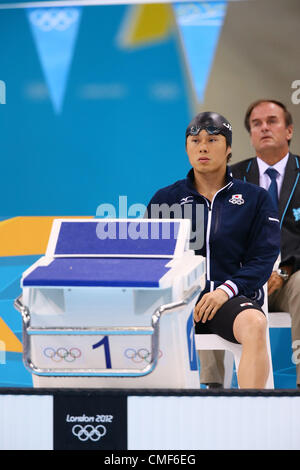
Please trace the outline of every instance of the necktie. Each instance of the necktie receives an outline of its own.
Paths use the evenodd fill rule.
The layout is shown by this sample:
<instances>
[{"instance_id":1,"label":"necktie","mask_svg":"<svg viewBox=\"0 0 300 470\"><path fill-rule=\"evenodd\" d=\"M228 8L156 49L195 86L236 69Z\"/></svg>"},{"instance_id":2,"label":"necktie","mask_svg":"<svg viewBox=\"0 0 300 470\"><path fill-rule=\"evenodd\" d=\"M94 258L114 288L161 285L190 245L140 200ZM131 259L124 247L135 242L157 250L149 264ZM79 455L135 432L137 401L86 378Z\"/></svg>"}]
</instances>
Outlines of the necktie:
<instances>
[{"instance_id":1,"label":"necktie","mask_svg":"<svg viewBox=\"0 0 300 470\"><path fill-rule=\"evenodd\" d=\"M269 167L265 172L270 178L271 179L271 183L269 187L268 191L274 203L276 208L278 208L278 190L277 183L276 179L278 174L279 174L277 170L273 168Z\"/></svg>"}]
</instances>

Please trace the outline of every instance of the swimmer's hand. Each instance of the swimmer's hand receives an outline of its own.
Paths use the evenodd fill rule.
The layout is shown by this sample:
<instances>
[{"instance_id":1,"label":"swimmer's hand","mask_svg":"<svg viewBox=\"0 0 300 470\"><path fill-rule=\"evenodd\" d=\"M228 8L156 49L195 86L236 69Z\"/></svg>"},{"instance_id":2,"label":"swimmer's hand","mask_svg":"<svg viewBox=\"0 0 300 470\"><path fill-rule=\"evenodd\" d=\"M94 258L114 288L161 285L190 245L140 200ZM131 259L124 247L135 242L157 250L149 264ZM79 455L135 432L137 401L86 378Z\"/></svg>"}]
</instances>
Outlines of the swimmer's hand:
<instances>
[{"instance_id":1,"label":"swimmer's hand","mask_svg":"<svg viewBox=\"0 0 300 470\"><path fill-rule=\"evenodd\" d=\"M203 295L203 296L194 309L194 322L200 322L204 323L208 320L211 320L214 316L218 310L229 298L226 292L221 289L217 288L217 289L213 291Z\"/></svg>"}]
</instances>

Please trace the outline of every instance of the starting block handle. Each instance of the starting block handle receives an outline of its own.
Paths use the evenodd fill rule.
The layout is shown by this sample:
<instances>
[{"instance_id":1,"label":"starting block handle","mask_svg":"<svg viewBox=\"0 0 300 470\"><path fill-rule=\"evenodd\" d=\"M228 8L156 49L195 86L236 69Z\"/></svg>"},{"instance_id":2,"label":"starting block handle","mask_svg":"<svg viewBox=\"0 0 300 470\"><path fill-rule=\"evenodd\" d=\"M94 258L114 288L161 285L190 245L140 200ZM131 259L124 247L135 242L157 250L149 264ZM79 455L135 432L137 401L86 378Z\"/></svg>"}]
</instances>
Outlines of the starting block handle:
<instances>
[{"instance_id":1,"label":"starting block handle","mask_svg":"<svg viewBox=\"0 0 300 470\"><path fill-rule=\"evenodd\" d=\"M32 373L39 376L68 377L141 377L149 374L155 369L158 361L159 353L159 333L160 319L163 314L180 310L189 304L196 296L200 294L201 286L195 286L184 293L184 297L180 301L162 305L155 310L151 318L151 327L116 327L74 328L34 328L30 327L30 320L31 320L29 308L22 303L22 294L14 302L14 307L21 313L23 321L23 359L25 367ZM132 335L151 335L151 360L145 368L141 369L67 369L52 369L40 368L34 365L31 359L31 351L30 336L35 335Z\"/></svg>"}]
</instances>

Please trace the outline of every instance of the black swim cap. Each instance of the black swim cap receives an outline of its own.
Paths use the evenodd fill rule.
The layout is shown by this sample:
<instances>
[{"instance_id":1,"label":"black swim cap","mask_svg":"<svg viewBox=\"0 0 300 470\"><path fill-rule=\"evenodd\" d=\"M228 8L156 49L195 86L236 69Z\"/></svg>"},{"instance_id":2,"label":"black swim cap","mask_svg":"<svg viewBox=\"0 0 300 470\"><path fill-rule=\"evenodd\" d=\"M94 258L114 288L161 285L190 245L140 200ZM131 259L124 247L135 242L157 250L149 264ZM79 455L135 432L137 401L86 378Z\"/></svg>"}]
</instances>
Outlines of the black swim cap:
<instances>
[{"instance_id":1,"label":"black swim cap","mask_svg":"<svg viewBox=\"0 0 300 470\"><path fill-rule=\"evenodd\" d=\"M206 130L210 134L221 134L225 136L227 145L232 146L232 129L231 125L226 118L219 114L214 112L203 112L196 115L190 123L186 130L186 140L189 135L196 135L202 130Z\"/></svg>"}]
</instances>

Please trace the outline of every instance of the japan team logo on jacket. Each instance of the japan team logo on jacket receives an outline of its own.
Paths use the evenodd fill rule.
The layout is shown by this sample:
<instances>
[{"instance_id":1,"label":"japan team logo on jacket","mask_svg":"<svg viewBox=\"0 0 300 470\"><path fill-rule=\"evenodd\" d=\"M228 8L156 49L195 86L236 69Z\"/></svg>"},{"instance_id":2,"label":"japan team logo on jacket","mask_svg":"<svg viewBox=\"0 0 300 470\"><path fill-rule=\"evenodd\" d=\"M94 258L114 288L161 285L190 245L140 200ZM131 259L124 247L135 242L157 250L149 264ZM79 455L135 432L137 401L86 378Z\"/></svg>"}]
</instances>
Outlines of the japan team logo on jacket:
<instances>
[{"instance_id":1,"label":"japan team logo on jacket","mask_svg":"<svg viewBox=\"0 0 300 470\"><path fill-rule=\"evenodd\" d=\"M228 201L231 202L233 204L237 204L239 205L244 204L244 199L242 198L242 194L234 194L236 195L232 195L231 199Z\"/></svg>"}]
</instances>

